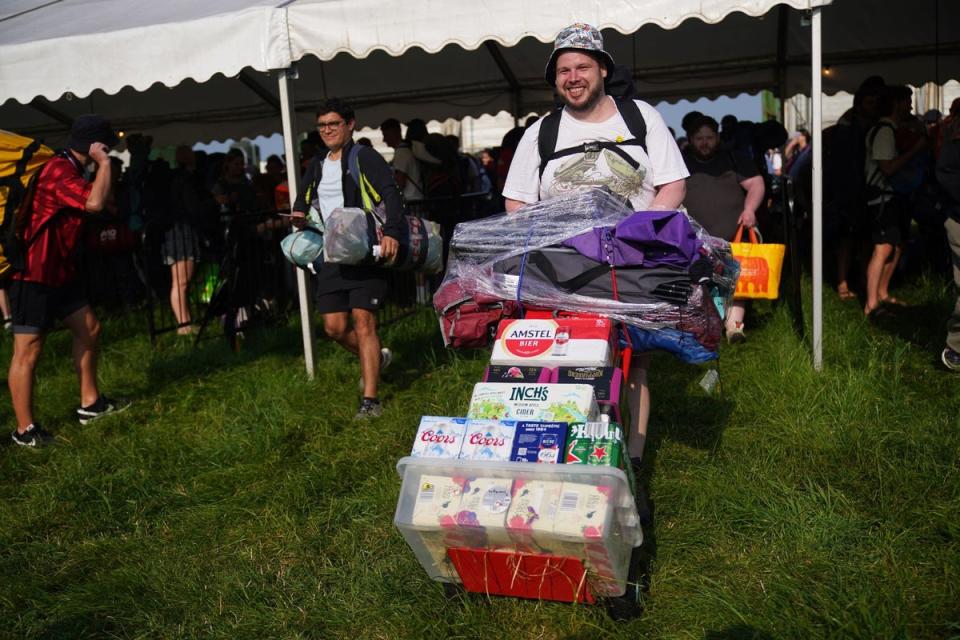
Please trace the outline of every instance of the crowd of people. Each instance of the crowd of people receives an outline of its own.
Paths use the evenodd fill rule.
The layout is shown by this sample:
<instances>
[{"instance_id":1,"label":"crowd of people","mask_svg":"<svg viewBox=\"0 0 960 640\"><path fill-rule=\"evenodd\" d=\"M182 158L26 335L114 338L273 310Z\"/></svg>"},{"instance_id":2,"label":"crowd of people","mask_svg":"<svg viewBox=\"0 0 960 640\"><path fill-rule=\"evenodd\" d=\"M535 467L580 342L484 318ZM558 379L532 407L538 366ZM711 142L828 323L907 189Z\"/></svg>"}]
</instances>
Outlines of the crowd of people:
<instances>
[{"instance_id":1,"label":"crowd of people","mask_svg":"<svg viewBox=\"0 0 960 640\"><path fill-rule=\"evenodd\" d=\"M169 299L179 333L193 333L196 321L187 302L189 286L205 256L239 259L245 243L230 241L230 232L267 239L270 246L292 227L322 226L336 208L374 205L383 211L379 258L390 263L404 237L403 215L425 202L449 202L471 197L487 204L481 214L515 211L528 204L587 188L605 187L629 201L635 210L684 208L709 234L726 239L758 226L776 238L779 220L771 213L788 200L783 185L791 186L794 216L802 220L811 212L812 142L805 129L789 135L779 122L752 123L691 112L682 119L683 135L678 139L654 107L636 98L629 70L616 66L597 28L578 23L560 31L543 76L555 93L559 109L508 131L497 149L485 149L476 157L462 153L458 137L430 133L422 120L381 122L380 131L394 155L390 164L365 139L353 140L357 120L350 105L330 98L317 111L316 129L301 142L298 171L305 177L296 201L290 202L284 163L277 155L267 159L264 173L250 167L241 149L210 155L183 146L176 149L174 168L161 159L150 160L150 139L130 135L131 164L123 176L106 153L118 138L105 120L93 115L77 118L66 148L40 172L34 214L24 236L29 246L26 270L15 275L11 291L14 355L9 378L18 425L12 439L19 444L38 447L51 438L32 417L33 374L46 334L58 318L73 332L81 401L76 414L82 422L121 410L125 405L101 395L96 384L98 322L77 279L73 260L85 216L108 211L134 229L152 230L170 279ZM889 291L898 267L905 259L924 262L936 271L951 268L960 287L960 99L945 118L932 111L921 119L913 116L911 90L873 77L863 82L849 111L823 135L826 237L835 255L837 294L843 299L863 298L865 316L876 319L901 302ZM320 264L314 292L326 335L359 358L362 390L357 419L380 416L379 376L393 356L378 338L376 320L388 292L385 270L369 266ZM631 413L629 455L636 463L642 456L649 410L648 359L640 354L626 377ZM747 305L735 300L724 310L726 337L730 343L744 342ZM958 299L941 359L948 368L960 371L960 303ZM922 251L908 252L914 221ZM245 216L260 216L238 227L235 222ZM84 174L87 166L96 168L91 180ZM289 219L273 215L289 210Z\"/></svg>"}]
</instances>

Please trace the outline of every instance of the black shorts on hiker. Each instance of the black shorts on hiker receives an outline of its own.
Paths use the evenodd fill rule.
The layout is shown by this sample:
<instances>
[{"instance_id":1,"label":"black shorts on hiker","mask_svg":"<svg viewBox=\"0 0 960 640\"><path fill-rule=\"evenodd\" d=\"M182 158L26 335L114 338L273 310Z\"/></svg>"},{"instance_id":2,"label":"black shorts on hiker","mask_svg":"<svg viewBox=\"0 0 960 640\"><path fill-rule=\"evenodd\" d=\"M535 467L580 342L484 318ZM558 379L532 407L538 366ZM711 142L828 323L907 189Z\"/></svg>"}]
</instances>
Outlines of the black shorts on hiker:
<instances>
[{"instance_id":1,"label":"black shorts on hiker","mask_svg":"<svg viewBox=\"0 0 960 640\"><path fill-rule=\"evenodd\" d=\"M321 313L330 313L347 312L353 309L361 309L375 311L382 307L388 290L387 271L378 267L331 264L326 262L320 269L317 277L316 300L317 311Z\"/></svg>"},{"instance_id":2,"label":"black shorts on hiker","mask_svg":"<svg viewBox=\"0 0 960 640\"><path fill-rule=\"evenodd\" d=\"M82 284L78 281L59 287L50 286L35 282L14 280L10 285L9 294L12 314L13 334L44 334L51 330L56 320L61 320L88 305L85 289Z\"/></svg>"},{"instance_id":3,"label":"black shorts on hiker","mask_svg":"<svg viewBox=\"0 0 960 640\"><path fill-rule=\"evenodd\" d=\"M894 196L885 203L869 205L866 210L870 224L871 240L873 244L889 244L896 245L906 242L909 235L909 226L910 220L908 211L902 198Z\"/></svg>"}]
</instances>

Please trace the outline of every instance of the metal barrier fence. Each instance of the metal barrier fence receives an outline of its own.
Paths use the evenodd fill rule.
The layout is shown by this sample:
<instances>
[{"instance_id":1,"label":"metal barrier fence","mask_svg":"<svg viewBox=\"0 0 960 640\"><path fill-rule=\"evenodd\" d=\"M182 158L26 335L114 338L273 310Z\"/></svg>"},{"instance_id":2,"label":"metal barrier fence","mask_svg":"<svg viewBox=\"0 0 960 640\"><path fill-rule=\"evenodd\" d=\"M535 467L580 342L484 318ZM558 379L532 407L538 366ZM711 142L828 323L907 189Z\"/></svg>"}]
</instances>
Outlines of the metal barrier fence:
<instances>
[{"instance_id":1,"label":"metal barrier fence","mask_svg":"<svg viewBox=\"0 0 960 640\"><path fill-rule=\"evenodd\" d=\"M145 313L150 340L155 343L160 335L181 331L191 333L195 342L212 337L224 337L234 344L245 329L283 321L298 307L295 269L281 254L280 241L289 231L288 221L272 211L221 217L217 230L203 234L182 224L164 228L148 225L144 231L135 234L126 225L107 220L90 220L87 227L81 266L91 304L107 314ZM486 193L407 202L407 213L439 223L444 241L444 261L455 224L484 217L497 211L499 204ZM378 316L378 324L387 325L413 313L417 305L429 304L432 292L443 277L388 270L386 274L389 281L388 297ZM190 265L176 263L193 256ZM174 287L175 280L183 283L183 287Z\"/></svg>"}]
</instances>

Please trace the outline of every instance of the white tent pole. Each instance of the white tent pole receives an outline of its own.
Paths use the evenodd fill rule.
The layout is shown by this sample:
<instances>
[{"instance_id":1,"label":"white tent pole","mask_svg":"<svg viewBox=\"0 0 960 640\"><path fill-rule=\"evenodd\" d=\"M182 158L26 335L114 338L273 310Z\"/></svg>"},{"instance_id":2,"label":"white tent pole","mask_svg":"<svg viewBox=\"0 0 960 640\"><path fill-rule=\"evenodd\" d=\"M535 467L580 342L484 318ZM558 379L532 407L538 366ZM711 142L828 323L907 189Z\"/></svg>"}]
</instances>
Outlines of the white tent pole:
<instances>
[{"instance_id":1,"label":"white tent pole","mask_svg":"<svg viewBox=\"0 0 960 640\"><path fill-rule=\"evenodd\" d=\"M822 123L822 53L821 8L812 9L811 88L813 124L812 128L813 146L812 198L813 202L813 223L812 227L813 243L813 291L812 311L813 363L815 371L821 371L823 366L823 299L823 273L822 262L823 258L822 227L823 199Z\"/></svg>"},{"instance_id":2,"label":"white tent pole","mask_svg":"<svg viewBox=\"0 0 960 640\"><path fill-rule=\"evenodd\" d=\"M279 79L279 94L281 105L282 126L290 201L292 206L299 192L300 173L299 168L299 158L296 147L296 129L294 105L289 79L296 79L296 71L292 68L280 70ZM296 270L305 364L308 377L313 380L315 369L314 347L315 341L310 297L308 289L307 271L299 268Z\"/></svg>"}]
</instances>

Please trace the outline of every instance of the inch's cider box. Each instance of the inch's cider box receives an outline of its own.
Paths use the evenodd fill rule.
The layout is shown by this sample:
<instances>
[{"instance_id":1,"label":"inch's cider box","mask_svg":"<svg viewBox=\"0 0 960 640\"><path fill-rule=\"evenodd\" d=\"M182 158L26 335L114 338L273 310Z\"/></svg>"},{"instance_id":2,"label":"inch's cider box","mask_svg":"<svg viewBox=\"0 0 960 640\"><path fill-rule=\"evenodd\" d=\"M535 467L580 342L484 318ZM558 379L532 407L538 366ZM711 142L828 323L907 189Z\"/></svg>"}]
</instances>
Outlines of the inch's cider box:
<instances>
[{"instance_id":1,"label":"inch's cider box","mask_svg":"<svg viewBox=\"0 0 960 640\"><path fill-rule=\"evenodd\" d=\"M490 365L529 365L553 367L560 366L611 366L614 356L614 324L607 318L577 318L502 320L499 325L490 360Z\"/></svg>"},{"instance_id":2,"label":"inch's cider box","mask_svg":"<svg viewBox=\"0 0 960 640\"><path fill-rule=\"evenodd\" d=\"M555 372L552 368L537 366L509 365L490 365L485 369L482 382L540 383L553 382Z\"/></svg>"},{"instance_id":3,"label":"inch's cider box","mask_svg":"<svg viewBox=\"0 0 960 640\"><path fill-rule=\"evenodd\" d=\"M474 387L467 418L476 419L515 420L535 422L555 422L574 423L594 420L599 413L593 389L590 385L580 384L521 384L499 383L478 383Z\"/></svg>"},{"instance_id":4,"label":"inch's cider box","mask_svg":"<svg viewBox=\"0 0 960 640\"><path fill-rule=\"evenodd\" d=\"M468 419L467 423L463 446L460 453L460 459L495 461L509 461L515 436L517 425L516 421L510 420L482 419Z\"/></svg>"},{"instance_id":5,"label":"inch's cider box","mask_svg":"<svg viewBox=\"0 0 960 640\"><path fill-rule=\"evenodd\" d=\"M602 412L607 413L616 422L621 422L620 402L623 374L620 368L616 367L558 367L553 382L564 383L589 384L594 387L597 400Z\"/></svg>"},{"instance_id":6,"label":"inch's cider box","mask_svg":"<svg viewBox=\"0 0 960 640\"><path fill-rule=\"evenodd\" d=\"M428 458L451 458L456 460L460 455L467 426L467 418L430 416L422 416L410 456Z\"/></svg>"},{"instance_id":7,"label":"inch's cider box","mask_svg":"<svg viewBox=\"0 0 960 640\"><path fill-rule=\"evenodd\" d=\"M568 427L566 423L554 422L519 422L517 426L510 461L554 464L563 462L565 441Z\"/></svg>"}]
</instances>

